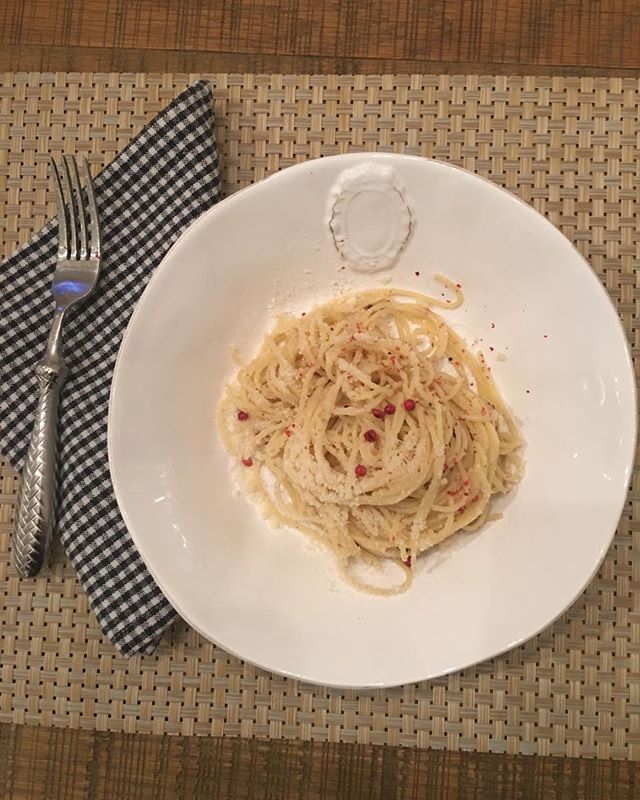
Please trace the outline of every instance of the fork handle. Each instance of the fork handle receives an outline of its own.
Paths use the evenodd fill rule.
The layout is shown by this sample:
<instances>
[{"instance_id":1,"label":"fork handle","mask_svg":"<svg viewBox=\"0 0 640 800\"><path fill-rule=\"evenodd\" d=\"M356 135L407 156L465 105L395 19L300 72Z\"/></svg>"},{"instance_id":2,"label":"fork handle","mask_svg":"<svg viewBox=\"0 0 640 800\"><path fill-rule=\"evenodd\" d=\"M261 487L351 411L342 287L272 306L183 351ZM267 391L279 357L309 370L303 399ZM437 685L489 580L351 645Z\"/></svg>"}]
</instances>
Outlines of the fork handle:
<instances>
[{"instance_id":1,"label":"fork handle","mask_svg":"<svg viewBox=\"0 0 640 800\"><path fill-rule=\"evenodd\" d=\"M38 574L48 554L51 542L54 524L55 502L57 424L60 390L67 373L64 364L60 362L52 366L41 363L36 369L39 386L39 394L34 423L28 449L23 468L17 503L16 526L13 551L14 563L21 577L32 577Z\"/></svg>"}]
</instances>

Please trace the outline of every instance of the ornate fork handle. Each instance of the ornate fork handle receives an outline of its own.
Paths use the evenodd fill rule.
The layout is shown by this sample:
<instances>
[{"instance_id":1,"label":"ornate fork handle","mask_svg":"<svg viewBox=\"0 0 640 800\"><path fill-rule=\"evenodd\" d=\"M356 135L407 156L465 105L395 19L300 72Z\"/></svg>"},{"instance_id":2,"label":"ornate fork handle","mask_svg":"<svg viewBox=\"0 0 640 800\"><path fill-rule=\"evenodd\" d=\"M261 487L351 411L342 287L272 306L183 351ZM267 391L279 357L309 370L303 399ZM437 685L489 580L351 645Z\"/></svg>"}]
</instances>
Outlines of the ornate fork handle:
<instances>
[{"instance_id":1,"label":"ornate fork handle","mask_svg":"<svg viewBox=\"0 0 640 800\"><path fill-rule=\"evenodd\" d=\"M31 437L23 469L17 504L16 530L14 541L14 560L21 577L32 577L39 572L49 551L53 532L55 507L57 423L60 389L67 374L67 368L61 363L53 367L41 363L36 370L39 383L39 395Z\"/></svg>"}]
</instances>

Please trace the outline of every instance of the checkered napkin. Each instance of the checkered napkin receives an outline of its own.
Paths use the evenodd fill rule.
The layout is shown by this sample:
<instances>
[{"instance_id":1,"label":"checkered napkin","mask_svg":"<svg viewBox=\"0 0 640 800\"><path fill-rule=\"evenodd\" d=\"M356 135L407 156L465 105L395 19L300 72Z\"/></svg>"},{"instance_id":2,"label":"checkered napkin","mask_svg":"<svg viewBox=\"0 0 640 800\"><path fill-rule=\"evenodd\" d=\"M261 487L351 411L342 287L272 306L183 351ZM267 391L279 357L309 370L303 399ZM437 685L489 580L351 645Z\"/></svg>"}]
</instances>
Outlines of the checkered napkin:
<instances>
[{"instance_id":1,"label":"checkered napkin","mask_svg":"<svg viewBox=\"0 0 640 800\"><path fill-rule=\"evenodd\" d=\"M161 633L177 615L144 566L119 513L110 477L107 455L107 412L112 373L122 337L133 310L156 266L186 227L221 198L214 128L213 101L210 84L203 81L191 85L166 107L94 181L103 239L103 264L98 288L88 303L69 317L63 337L70 374L63 390L59 424L60 469L57 530L76 569L104 633L125 655L152 651ZM0 267L0 449L19 469L26 453L38 393L35 367L45 345L52 314L51 281L56 259L57 222L53 219L23 248Z\"/></svg>"}]
</instances>

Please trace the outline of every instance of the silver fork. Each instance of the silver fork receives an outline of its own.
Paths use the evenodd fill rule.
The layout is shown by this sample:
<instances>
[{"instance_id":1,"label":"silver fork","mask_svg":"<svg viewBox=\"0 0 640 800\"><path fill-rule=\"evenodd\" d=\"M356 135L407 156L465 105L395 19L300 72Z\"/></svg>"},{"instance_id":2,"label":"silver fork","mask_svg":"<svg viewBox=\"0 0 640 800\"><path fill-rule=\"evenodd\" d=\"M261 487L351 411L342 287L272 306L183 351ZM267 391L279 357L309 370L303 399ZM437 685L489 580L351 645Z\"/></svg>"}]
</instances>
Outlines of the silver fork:
<instances>
[{"instance_id":1,"label":"silver fork","mask_svg":"<svg viewBox=\"0 0 640 800\"><path fill-rule=\"evenodd\" d=\"M55 506L57 420L60 390L68 372L62 355L61 334L63 323L69 310L90 295L97 283L100 270L100 230L94 190L86 158L82 160L86 193L86 203L82 193L77 162L72 156L64 156L62 163L64 190L55 161L51 160L58 210L58 241L57 264L53 279L52 292L55 305L52 323L45 352L36 369L39 386L39 394L34 424L24 465L17 503L16 528L13 551L15 565L21 577L31 577L39 572L49 551L54 526Z\"/></svg>"}]
</instances>

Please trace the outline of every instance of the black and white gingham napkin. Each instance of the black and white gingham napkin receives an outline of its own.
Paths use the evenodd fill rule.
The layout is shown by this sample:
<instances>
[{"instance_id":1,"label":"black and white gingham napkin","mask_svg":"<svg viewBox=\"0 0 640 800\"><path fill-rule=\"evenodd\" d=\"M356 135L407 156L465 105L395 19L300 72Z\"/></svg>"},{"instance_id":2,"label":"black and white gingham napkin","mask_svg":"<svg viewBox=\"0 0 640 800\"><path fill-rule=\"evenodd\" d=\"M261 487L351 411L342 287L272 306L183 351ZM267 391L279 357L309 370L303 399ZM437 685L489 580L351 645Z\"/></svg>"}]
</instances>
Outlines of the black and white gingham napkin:
<instances>
[{"instance_id":1,"label":"black and white gingham napkin","mask_svg":"<svg viewBox=\"0 0 640 800\"><path fill-rule=\"evenodd\" d=\"M85 588L92 607L105 634L125 655L152 651L160 635L176 614L153 580L138 553L120 515L112 487L107 458L107 411L112 374L121 339L134 307L154 269L183 230L221 197L214 129L213 97L210 85L203 81L191 85L160 113L95 180L103 243L103 266L98 288L88 303L68 318L64 334L65 348L70 374L63 390L59 432L60 462L57 530ZM57 222L53 219L23 248L0 267L0 449L18 469L26 453L37 395L35 366L44 349L53 310L50 289L57 245Z\"/></svg>"}]
</instances>

